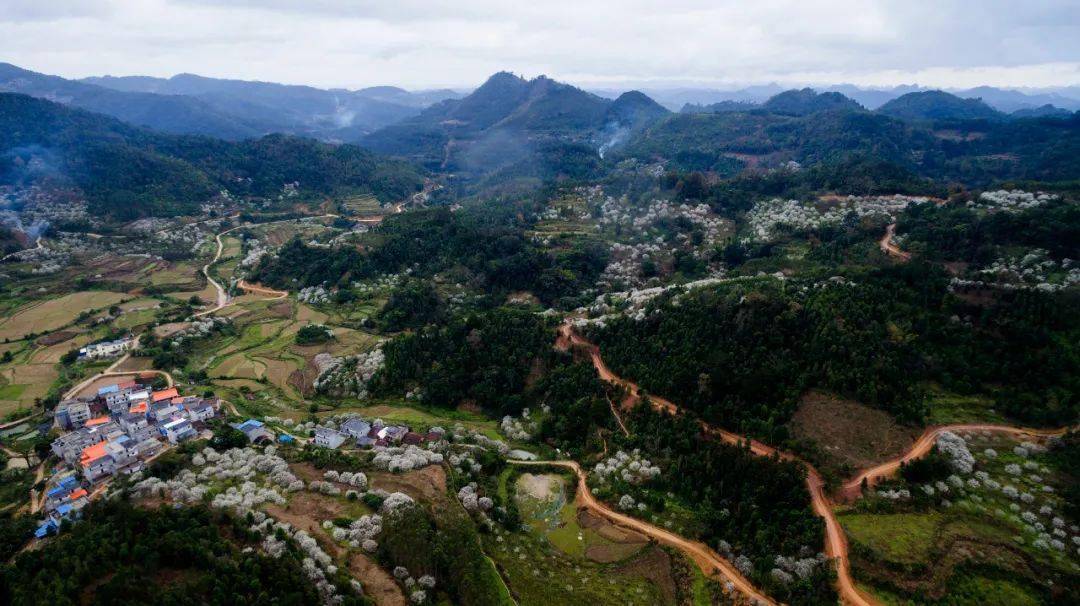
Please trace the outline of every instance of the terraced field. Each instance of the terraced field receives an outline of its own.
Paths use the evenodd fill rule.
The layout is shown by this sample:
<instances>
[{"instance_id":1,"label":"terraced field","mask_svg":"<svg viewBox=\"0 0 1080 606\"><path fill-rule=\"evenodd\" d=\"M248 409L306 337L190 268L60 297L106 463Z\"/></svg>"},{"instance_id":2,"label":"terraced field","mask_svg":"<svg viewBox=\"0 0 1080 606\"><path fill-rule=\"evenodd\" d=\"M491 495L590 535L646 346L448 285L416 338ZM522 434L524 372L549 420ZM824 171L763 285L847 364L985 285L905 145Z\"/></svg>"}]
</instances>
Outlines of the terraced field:
<instances>
[{"instance_id":1,"label":"terraced field","mask_svg":"<svg viewBox=\"0 0 1080 606\"><path fill-rule=\"evenodd\" d=\"M20 339L31 333L40 334L58 329L72 322L85 310L103 308L121 302L129 296L121 293L105 291L80 291L52 299L37 301L26 304L19 308L12 314L0 321L0 340L11 339Z\"/></svg>"}]
</instances>

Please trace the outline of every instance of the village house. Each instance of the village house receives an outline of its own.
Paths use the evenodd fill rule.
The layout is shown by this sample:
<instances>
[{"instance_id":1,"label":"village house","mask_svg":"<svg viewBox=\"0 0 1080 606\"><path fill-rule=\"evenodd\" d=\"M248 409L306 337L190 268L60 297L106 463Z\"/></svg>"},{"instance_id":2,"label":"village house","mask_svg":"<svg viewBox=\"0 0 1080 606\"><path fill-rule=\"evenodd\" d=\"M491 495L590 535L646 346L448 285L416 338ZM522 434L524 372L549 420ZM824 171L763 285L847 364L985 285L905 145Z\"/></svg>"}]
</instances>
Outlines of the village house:
<instances>
[{"instance_id":1,"label":"village house","mask_svg":"<svg viewBox=\"0 0 1080 606\"><path fill-rule=\"evenodd\" d=\"M159 440L152 438L148 438L136 444L131 450L139 459L145 460L155 455L162 450L163 446Z\"/></svg>"},{"instance_id":2,"label":"village house","mask_svg":"<svg viewBox=\"0 0 1080 606\"><path fill-rule=\"evenodd\" d=\"M177 444L185 440L195 437L197 432L188 420L184 418L177 418L163 425L161 431L171 444Z\"/></svg>"},{"instance_id":3,"label":"village house","mask_svg":"<svg viewBox=\"0 0 1080 606\"><path fill-rule=\"evenodd\" d=\"M166 400L152 403L149 408L150 412L149 416L155 424L161 424L167 422L179 414L180 410L177 406L170 401Z\"/></svg>"},{"instance_id":4,"label":"village house","mask_svg":"<svg viewBox=\"0 0 1080 606\"><path fill-rule=\"evenodd\" d=\"M80 456L79 465L82 470L84 478L89 482L93 483L100 479L112 475L115 469L114 462L106 448L107 442L100 442L87 447L83 451Z\"/></svg>"},{"instance_id":5,"label":"village house","mask_svg":"<svg viewBox=\"0 0 1080 606\"><path fill-rule=\"evenodd\" d=\"M119 417L119 423L127 435L136 441L141 441L151 437L155 434L146 417L145 413L141 414L134 412L127 412Z\"/></svg>"},{"instance_id":6,"label":"village house","mask_svg":"<svg viewBox=\"0 0 1080 606\"><path fill-rule=\"evenodd\" d=\"M91 413L89 404L85 401L73 399L60 401L54 412L56 420L60 427L68 430L80 428L91 418Z\"/></svg>"},{"instance_id":7,"label":"village house","mask_svg":"<svg viewBox=\"0 0 1080 606\"><path fill-rule=\"evenodd\" d=\"M267 430L262 422L254 419L249 419L243 422L231 426L245 434L250 443L259 444L274 442L274 434Z\"/></svg>"},{"instance_id":8,"label":"village house","mask_svg":"<svg viewBox=\"0 0 1080 606\"><path fill-rule=\"evenodd\" d=\"M148 389L140 388L131 390L127 395L129 403L135 403L149 400L150 396L150 392Z\"/></svg>"},{"instance_id":9,"label":"village house","mask_svg":"<svg viewBox=\"0 0 1080 606\"><path fill-rule=\"evenodd\" d=\"M341 426L340 431L345 434L354 439L359 439L367 436L371 429L371 424L357 417L353 417L345 421Z\"/></svg>"},{"instance_id":10,"label":"village house","mask_svg":"<svg viewBox=\"0 0 1080 606\"><path fill-rule=\"evenodd\" d=\"M67 501L70 494L74 491L79 488L78 478L73 475L68 475L57 481L55 486L46 492L45 508L46 512L51 511L61 504Z\"/></svg>"},{"instance_id":11,"label":"village house","mask_svg":"<svg viewBox=\"0 0 1080 606\"><path fill-rule=\"evenodd\" d=\"M214 405L210 400L200 399L186 408L187 418L193 423L201 421L205 421L216 416L216 410Z\"/></svg>"},{"instance_id":12,"label":"village house","mask_svg":"<svg viewBox=\"0 0 1080 606\"><path fill-rule=\"evenodd\" d=\"M129 350L133 342L132 338L126 338L117 340L90 344L79 349L79 357L82 359L98 359L118 356Z\"/></svg>"},{"instance_id":13,"label":"village house","mask_svg":"<svg viewBox=\"0 0 1080 606\"><path fill-rule=\"evenodd\" d=\"M325 427L316 427L314 435L314 444L321 447L332 449L336 449L342 445L346 440L348 436L345 434L333 429Z\"/></svg>"}]
</instances>

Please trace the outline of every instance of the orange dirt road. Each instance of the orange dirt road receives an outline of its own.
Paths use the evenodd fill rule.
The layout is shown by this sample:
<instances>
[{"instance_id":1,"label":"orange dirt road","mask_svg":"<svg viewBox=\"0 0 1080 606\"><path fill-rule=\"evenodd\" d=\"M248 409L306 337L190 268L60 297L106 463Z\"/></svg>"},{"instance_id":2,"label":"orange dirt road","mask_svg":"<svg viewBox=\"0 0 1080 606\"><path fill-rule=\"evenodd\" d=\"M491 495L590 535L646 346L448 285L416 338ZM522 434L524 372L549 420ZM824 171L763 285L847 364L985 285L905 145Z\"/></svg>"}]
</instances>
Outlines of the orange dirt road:
<instances>
[{"instance_id":1,"label":"orange dirt road","mask_svg":"<svg viewBox=\"0 0 1080 606\"><path fill-rule=\"evenodd\" d=\"M748 441L752 452L760 456L777 456L782 459L801 463L807 469L806 486L811 497L814 513L824 520L826 527L825 554L837 562L837 590L843 603L853 606L876 606L880 603L857 588L851 576L848 546L845 535L833 511L832 503L824 491L824 482L819 473L812 465L787 452L780 451L763 443L709 425L703 421L698 421L703 431L728 443L737 444ZM588 354L600 377L606 381L624 388L629 393L623 406L633 406L640 398L638 385L618 376L607 367L600 354L598 346L588 341L576 332L570 322L560 325L556 347L563 350L576 349ZM649 400L654 408L673 414L678 413L679 409L675 404L665 399L650 395ZM760 594L757 590L753 589L753 593Z\"/></svg>"},{"instance_id":2,"label":"orange dirt road","mask_svg":"<svg viewBox=\"0 0 1080 606\"><path fill-rule=\"evenodd\" d=\"M911 253L904 251L897 246L893 240L895 233L896 223L892 223L887 226L885 234L879 242L881 250L890 256L894 257L903 261L907 261L911 259Z\"/></svg>"},{"instance_id":3,"label":"orange dirt road","mask_svg":"<svg viewBox=\"0 0 1080 606\"><path fill-rule=\"evenodd\" d=\"M934 447L939 436L946 431L959 432L986 431L1022 437L1042 438L1060 436L1067 432L1068 428L1049 430L1027 428L993 424L956 424L927 428L924 432L903 455L862 471L844 484L843 491L845 498L855 499L861 491L861 484L865 478L868 486L872 486L882 479L896 473L900 466L925 455Z\"/></svg>"},{"instance_id":4,"label":"orange dirt road","mask_svg":"<svg viewBox=\"0 0 1080 606\"><path fill-rule=\"evenodd\" d=\"M237 285L240 288L245 291L268 296L270 301L284 298L288 296L288 292L269 288L259 285L255 285L248 283L244 280L240 280Z\"/></svg>"},{"instance_id":5,"label":"orange dirt road","mask_svg":"<svg viewBox=\"0 0 1080 606\"><path fill-rule=\"evenodd\" d=\"M559 466L569 468L576 474L577 480L576 498L580 507L584 507L616 524L639 532L661 543L680 550L696 564L706 576L716 578L718 575L731 582L736 590L754 602L773 605L777 603L759 591L740 573L728 562L705 544L687 539L633 517L617 512L595 498L589 489L587 483L587 475L576 461L524 461L510 460L511 464L541 466Z\"/></svg>"}]
</instances>

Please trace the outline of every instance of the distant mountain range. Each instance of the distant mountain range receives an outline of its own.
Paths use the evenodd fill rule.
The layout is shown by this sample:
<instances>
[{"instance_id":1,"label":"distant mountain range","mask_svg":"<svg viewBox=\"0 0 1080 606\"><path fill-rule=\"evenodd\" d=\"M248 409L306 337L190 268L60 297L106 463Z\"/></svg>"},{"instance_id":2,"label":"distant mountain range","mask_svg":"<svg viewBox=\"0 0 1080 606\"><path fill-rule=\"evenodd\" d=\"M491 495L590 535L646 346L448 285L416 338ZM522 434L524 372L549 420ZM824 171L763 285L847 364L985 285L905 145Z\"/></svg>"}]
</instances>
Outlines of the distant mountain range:
<instances>
[{"instance_id":1,"label":"distant mountain range","mask_svg":"<svg viewBox=\"0 0 1080 606\"><path fill-rule=\"evenodd\" d=\"M1080 111L1080 87L1067 87L1053 91L1025 91L982 86L968 89L945 89L945 91L962 98L979 98L993 108L1005 113L1012 113L1018 110L1034 109L1049 105L1070 111ZM638 89L669 109L676 111L688 105L695 106L711 105L728 102L761 104L770 98L791 89L777 84L768 84L729 90L684 87L680 88L660 88L642 87ZM914 92L923 92L934 89L909 85L886 88L867 88L841 84L812 87L819 92L838 92L855 101L867 109L877 109L886 103L903 95ZM622 93L623 89L590 89L592 93L612 99Z\"/></svg>"},{"instance_id":2,"label":"distant mountain range","mask_svg":"<svg viewBox=\"0 0 1080 606\"><path fill-rule=\"evenodd\" d=\"M18 92L109 115L130 123L176 134L202 134L233 140L255 137L274 132L304 135L331 141L353 141L373 130L415 115L432 103L462 95L449 90L411 92L392 87L376 87L352 91L341 89L329 90L271 83L216 79L184 74L165 79L140 76L87 78L82 80L70 80L29 71L10 64L0 64L0 92Z\"/></svg>"},{"instance_id":3,"label":"distant mountain range","mask_svg":"<svg viewBox=\"0 0 1080 606\"><path fill-rule=\"evenodd\" d=\"M499 184L511 180L588 179L604 173L607 158L664 161L669 167L726 174L779 167L791 160L810 165L840 163L856 157L887 163L915 173L971 181L1004 178L1062 179L1077 173L1079 115L1049 103L1004 112L982 98L966 98L943 91L911 90L885 99L885 92L847 89L854 97L836 90L781 90L759 99L772 87L757 87L709 104L687 104L674 113L642 91L627 91L612 99L542 76L530 79L499 71L466 96L447 90L415 93L388 86L351 91L207 78L186 74L167 79L138 77L67 80L0 64L0 91L16 91L112 116L122 121L168 133L209 135L230 140L252 139L271 133L302 135L328 142L350 142L422 165L428 169ZM1014 91L978 89L991 99L1046 99Z\"/></svg>"}]
</instances>

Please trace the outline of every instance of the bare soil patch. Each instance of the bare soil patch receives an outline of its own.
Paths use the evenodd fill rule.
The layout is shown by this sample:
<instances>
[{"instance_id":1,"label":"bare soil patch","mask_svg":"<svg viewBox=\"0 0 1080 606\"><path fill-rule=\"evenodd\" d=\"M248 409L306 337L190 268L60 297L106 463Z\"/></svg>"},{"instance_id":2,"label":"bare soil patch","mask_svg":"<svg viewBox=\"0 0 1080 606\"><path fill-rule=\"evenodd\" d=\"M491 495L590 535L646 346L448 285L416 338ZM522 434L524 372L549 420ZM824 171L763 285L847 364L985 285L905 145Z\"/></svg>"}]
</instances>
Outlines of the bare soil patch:
<instances>
[{"instance_id":1,"label":"bare soil patch","mask_svg":"<svg viewBox=\"0 0 1080 606\"><path fill-rule=\"evenodd\" d=\"M154 328L154 334L159 337L162 338L168 337L190 327L191 323L187 322L173 322L159 325Z\"/></svg>"},{"instance_id":2,"label":"bare soil patch","mask_svg":"<svg viewBox=\"0 0 1080 606\"><path fill-rule=\"evenodd\" d=\"M327 536L321 526L322 520L331 520L342 515L345 508L338 502L318 494L302 491L292 495L288 504L284 506L273 504L268 505L264 508L267 513L280 521L286 522L297 528L303 529L317 539L324 550L336 557L340 554L341 548Z\"/></svg>"},{"instance_id":3,"label":"bare soil patch","mask_svg":"<svg viewBox=\"0 0 1080 606\"><path fill-rule=\"evenodd\" d=\"M41 337L36 340L36 343L43 346L51 346L69 340L79 333L72 331L68 331L58 331Z\"/></svg>"},{"instance_id":4,"label":"bare soil patch","mask_svg":"<svg viewBox=\"0 0 1080 606\"><path fill-rule=\"evenodd\" d=\"M374 487L381 488L390 492L402 492L418 500L429 502L440 502L447 499L446 492L446 477L444 469L436 464L420 469L401 474L394 474L386 472L371 472L367 474L370 481Z\"/></svg>"},{"instance_id":5,"label":"bare soil patch","mask_svg":"<svg viewBox=\"0 0 1080 606\"><path fill-rule=\"evenodd\" d=\"M365 555L358 553L353 553L349 558L348 568L352 575L362 583L365 595L370 596L378 606L405 606L406 600L401 588L388 573Z\"/></svg>"},{"instance_id":6,"label":"bare soil patch","mask_svg":"<svg viewBox=\"0 0 1080 606\"><path fill-rule=\"evenodd\" d=\"M836 467L856 469L867 467L901 454L919 434L918 430L900 425L885 412L824 392L812 391L805 395L791 422L791 429L796 438L814 440Z\"/></svg>"},{"instance_id":7,"label":"bare soil patch","mask_svg":"<svg viewBox=\"0 0 1080 606\"><path fill-rule=\"evenodd\" d=\"M596 515L585 509L581 509L578 514L578 522L581 527L591 529L601 536L609 540L618 542L642 544L648 542L647 537L635 531L615 525L605 518Z\"/></svg>"},{"instance_id":8,"label":"bare soil patch","mask_svg":"<svg viewBox=\"0 0 1080 606\"><path fill-rule=\"evenodd\" d=\"M672 605L676 604L676 582L672 573L671 558L663 549L654 546L650 549L644 550L640 556L616 569L617 574L642 577L646 578L658 587L663 597L663 604Z\"/></svg>"},{"instance_id":9,"label":"bare soil patch","mask_svg":"<svg viewBox=\"0 0 1080 606\"><path fill-rule=\"evenodd\" d=\"M291 301L284 299L284 300L269 306L267 310L270 315L280 318L291 318L293 310Z\"/></svg>"},{"instance_id":10,"label":"bare soil patch","mask_svg":"<svg viewBox=\"0 0 1080 606\"><path fill-rule=\"evenodd\" d=\"M519 478L517 484L517 490L523 492L532 498L541 501L545 501L551 499L555 494L556 482L561 482L560 478L551 474L536 474L524 473Z\"/></svg>"}]
</instances>

